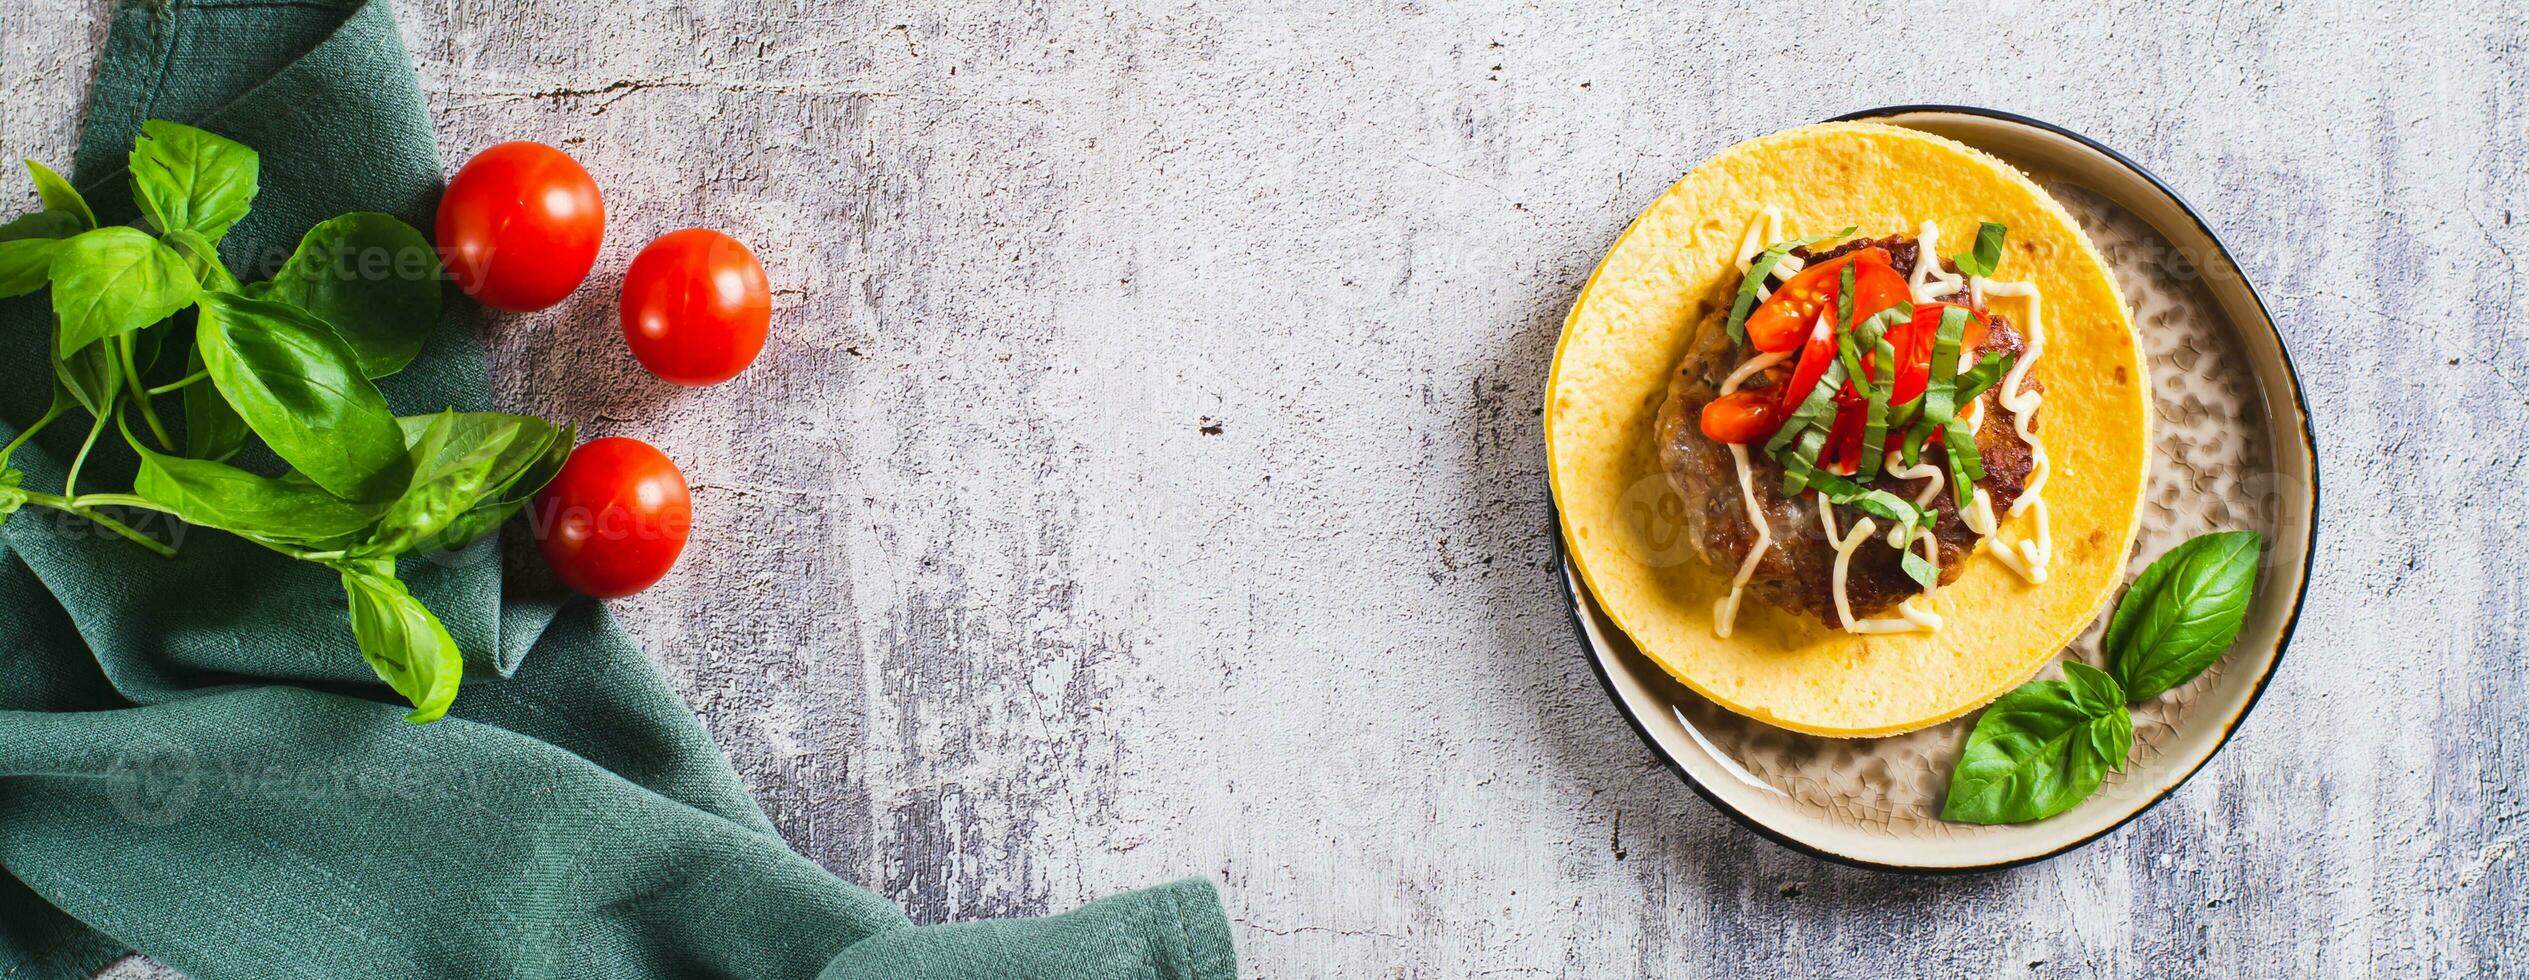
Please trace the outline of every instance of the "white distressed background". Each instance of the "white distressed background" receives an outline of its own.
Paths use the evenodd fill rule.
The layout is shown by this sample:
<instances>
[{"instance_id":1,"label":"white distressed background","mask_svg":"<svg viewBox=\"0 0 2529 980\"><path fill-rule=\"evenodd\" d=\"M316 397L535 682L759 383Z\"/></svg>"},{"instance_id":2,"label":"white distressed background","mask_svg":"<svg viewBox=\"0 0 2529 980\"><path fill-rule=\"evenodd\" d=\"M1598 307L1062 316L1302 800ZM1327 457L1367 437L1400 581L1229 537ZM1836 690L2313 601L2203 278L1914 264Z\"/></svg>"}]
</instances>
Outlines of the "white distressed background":
<instances>
[{"instance_id":1,"label":"white distressed background","mask_svg":"<svg viewBox=\"0 0 2529 980\"><path fill-rule=\"evenodd\" d=\"M616 608L702 715L798 849L931 921L1039 913L1190 872L1222 881L1248 974L1276 978L1756 974L2464 976L2529 972L2529 683L2522 679L2529 332L2519 266L2529 243L2529 34L2517 5L2079 3L1699 8L1654 2L1209 4L404 0L401 16L450 160L509 137L564 144L598 176L613 214L606 257L588 287L554 312L488 322L503 402L663 446L696 482L699 532L667 584ZM2205 210L2264 289L2306 374L2326 461L2322 559L2295 649L2241 737L2169 803L2099 844L2034 868L1957 880L1844 871L1770 845L1719 816L1656 764L1608 704L1576 649L1550 572L1537 404L1558 320L1602 248L1664 183L1730 141L1861 107L1926 100L1986 104L2065 123L2129 152ZM754 371L718 389L676 391L643 375L616 338L611 301L624 262L655 233L700 223L752 242L777 284L775 339ZM102 40L105 0L9 0L0 21L0 150L66 162Z\"/></svg>"}]
</instances>

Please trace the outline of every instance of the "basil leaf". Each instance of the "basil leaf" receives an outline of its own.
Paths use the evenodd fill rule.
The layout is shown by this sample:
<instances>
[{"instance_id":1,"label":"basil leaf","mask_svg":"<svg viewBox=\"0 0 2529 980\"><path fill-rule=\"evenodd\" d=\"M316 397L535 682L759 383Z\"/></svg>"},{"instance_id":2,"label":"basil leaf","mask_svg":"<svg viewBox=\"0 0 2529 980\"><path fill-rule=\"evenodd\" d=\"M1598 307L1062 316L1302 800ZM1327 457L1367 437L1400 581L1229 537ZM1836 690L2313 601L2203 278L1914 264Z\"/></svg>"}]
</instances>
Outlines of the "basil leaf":
<instances>
[{"instance_id":1,"label":"basil leaf","mask_svg":"<svg viewBox=\"0 0 2529 980\"><path fill-rule=\"evenodd\" d=\"M0 226L0 241L15 241L35 239L62 239L71 237L86 229L78 215L68 211L48 208L18 217Z\"/></svg>"},{"instance_id":2,"label":"basil leaf","mask_svg":"<svg viewBox=\"0 0 2529 980\"><path fill-rule=\"evenodd\" d=\"M1909 548L1901 551L1901 569L1919 585L1927 589L1931 588L1938 580L1939 568L1935 563L1923 557L1915 549Z\"/></svg>"},{"instance_id":3,"label":"basil leaf","mask_svg":"<svg viewBox=\"0 0 2529 980\"><path fill-rule=\"evenodd\" d=\"M133 195L147 219L163 234L183 230L195 231L214 243L248 213L258 189L259 157L251 148L206 131L161 120L147 120L128 160Z\"/></svg>"},{"instance_id":4,"label":"basil leaf","mask_svg":"<svg viewBox=\"0 0 2529 980\"><path fill-rule=\"evenodd\" d=\"M310 543L326 541L361 531L377 519L378 508L348 502L303 481L267 477L218 462L165 455L148 449L126 435L141 462L134 480L134 493L170 509L185 522L267 541Z\"/></svg>"},{"instance_id":5,"label":"basil leaf","mask_svg":"<svg viewBox=\"0 0 2529 980\"><path fill-rule=\"evenodd\" d=\"M187 456L209 460L226 460L242 449L250 432L245 423L213 383L196 382L180 391L184 415L184 451ZM200 346L196 343L189 352L185 375L189 377L204 370Z\"/></svg>"},{"instance_id":6,"label":"basil leaf","mask_svg":"<svg viewBox=\"0 0 2529 980\"><path fill-rule=\"evenodd\" d=\"M403 417L397 420L409 444L416 446L414 454L417 469L429 465L440 465L467 451L469 446L499 440L504 446L486 482L487 493L498 499L523 499L540 489L547 480L533 480L533 485L519 488L541 466L557 456L555 445L560 442L559 456L567 456L573 429L558 427L541 418L494 412L456 412L451 410L440 415ZM419 448L426 434L444 418L449 421L449 436L444 448L427 459Z\"/></svg>"},{"instance_id":7,"label":"basil leaf","mask_svg":"<svg viewBox=\"0 0 2529 980\"><path fill-rule=\"evenodd\" d=\"M338 217L313 227L269 285L267 297L304 308L329 324L357 352L364 373L372 379L396 373L414 358L437 325L442 306L441 267L438 255L421 233L391 216L361 211Z\"/></svg>"},{"instance_id":8,"label":"basil leaf","mask_svg":"<svg viewBox=\"0 0 2529 980\"><path fill-rule=\"evenodd\" d=\"M2006 232L2006 225L1994 222L1981 222L1972 252L1953 256L1952 260L1962 274L1975 277L1990 277L1998 266Z\"/></svg>"},{"instance_id":9,"label":"basil leaf","mask_svg":"<svg viewBox=\"0 0 2529 980\"><path fill-rule=\"evenodd\" d=\"M58 174L39 162L30 159L23 161L36 187L39 197L47 209L69 213L77 219L79 230L96 229L99 223L92 209L76 189Z\"/></svg>"},{"instance_id":10,"label":"basil leaf","mask_svg":"<svg viewBox=\"0 0 2529 980\"><path fill-rule=\"evenodd\" d=\"M12 240L0 240L0 298L28 295L48 285L51 260L60 243L50 238L27 238Z\"/></svg>"},{"instance_id":11,"label":"basil leaf","mask_svg":"<svg viewBox=\"0 0 2529 980\"><path fill-rule=\"evenodd\" d=\"M550 481L567 458L575 437L575 427L557 428L543 419L494 413L449 413L442 416L407 417L399 420L414 446L418 486L421 472L455 466L469 453L461 447L497 443L500 447L490 463L473 500L430 533L413 535L400 544L381 546L401 549L397 553L427 550L456 550L500 526ZM444 438L432 435L442 417L449 419Z\"/></svg>"},{"instance_id":12,"label":"basil leaf","mask_svg":"<svg viewBox=\"0 0 2529 980\"><path fill-rule=\"evenodd\" d=\"M2254 531L2232 531L2200 535L2178 546L2148 566L2119 602L2105 635L2104 648L2112 669L2133 702L2145 701L2191 680L2221 657L2242 627L2257 576L2263 538Z\"/></svg>"},{"instance_id":13,"label":"basil leaf","mask_svg":"<svg viewBox=\"0 0 2529 980\"><path fill-rule=\"evenodd\" d=\"M402 493L412 473L403 436L381 393L364 376L352 351L324 322L293 306L213 291L203 295L195 341L212 382L250 429L282 458L326 490L353 501L383 501Z\"/></svg>"},{"instance_id":14,"label":"basil leaf","mask_svg":"<svg viewBox=\"0 0 2529 980\"><path fill-rule=\"evenodd\" d=\"M483 502L495 468L510 445L520 438L523 432L515 417L483 412L470 418L461 434L458 414L451 411L432 417L417 435L407 420L398 420L411 446L412 482L390 506L365 542L351 550L357 557L393 557L434 539L451 523Z\"/></svg>"},{"instance_id":15,"label":"basil leaf","mask_svg":"<svg viewBox=\"0 0 2529 980\"><path fill-rule=\"evenodd\" d=\"M1956 767L1942 814L1942 819L1981 824L2017 823L2045 818L2066 811L2095 791L2109 769L2121 770L2134 733L2124 694L2113 677L2079 662L2065 661L2063 681L2030 681L1997 699L1978 720Z\"/></svg>"},{"instance_id":16,"label":"basil leaf","mask_svg":"<svg viewBox=\"0 0 2529 980\"><path fill-rule=\"evenodd\" d=\"M109 344L92 344L75 352L60 349L61 335L57 329L54 338L55 352L53 371L56 381L56 402L65 396L96 417L103 418L123 391L122 363Z\"/></svg>"},{"instance_id":17,"label":"basil leaf","mask_svg":"<svg viewBox=\"0 0 2529 980\"><path fill-rule=\"evenodd\" d=\"M1743 324L1754 308L1758 289L1775 267L1792 249L1805 247L1827 239L1844 237L1854 232L1858 226L1850 226L1838 232L1776 243L1770 246L1752 262L1734 296L1731 311L1725 323L1725 331L1734 344L1747 343Z\"/></svg>"},{"instance_id":18,"label":"basil leaf","mask_svg":"<svg viewBox=\"0 0 2529 980\"><path fill-rule=\"evenodd\" d=\"M443 624L393 575L392 561L349 562L339 570L348 599L352 628L362 654L380 678L415 707L405 718L413 724L426 724L444 717L460 687L464 665L458 646Z\"/></svg>"},{"instance_id":19,"label":"basil leaf","mask_svg":"<svg viewBox=\"0 0 2529 980\"><path fill-rule=\"evenodd\" d=\"M59 240L78 234L84 227L77 216L67 211L49 208L20 217L0 226L0 299L29 294L45 287L48 283L50 262Z\"/></svg>"},{"instance_id":20,"label":"basil leaf","mask_svg":"<svg viewBox=\"0 0 2529 980\"><path fill-rule=\"evenodd\" d=\"M140 229L117 226L90 230L60 243L49 266L53 308L59 320L59 352L64 355L79 351L89 344L153 325L195 301L200 287L183 257Z\"/></svg>"}]
</instances>

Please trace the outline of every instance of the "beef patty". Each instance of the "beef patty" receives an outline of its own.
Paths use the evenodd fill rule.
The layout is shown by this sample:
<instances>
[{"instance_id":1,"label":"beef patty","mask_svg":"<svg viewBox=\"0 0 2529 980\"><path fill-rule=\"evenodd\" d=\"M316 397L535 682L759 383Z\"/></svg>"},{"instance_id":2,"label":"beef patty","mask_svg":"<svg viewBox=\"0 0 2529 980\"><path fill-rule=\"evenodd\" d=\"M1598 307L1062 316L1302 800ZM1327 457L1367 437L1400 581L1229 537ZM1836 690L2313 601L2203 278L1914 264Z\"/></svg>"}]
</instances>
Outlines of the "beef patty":
<instances>
[{"instance_id":1,"label":"beef patty","mask_svg":"<svg viewBox=\"0 0 2529 980\"><path fill-rule=\"evenodd\" d=\"M1721 382L1754 352L1737 350L1725 334L1728 295L1715 302L1681 361L1658 419L1656 435L1664 468L1684 500L1689 533L1703 559L1726 575L1735 575L1756 540L1728 447L1705 436L1698 425L1703 406L1717 396ZM1757 447L1750 447L1749 463L1756 501L1771 531L1773 541L1746 586L1761 599L1782 608L1805 611L1831 626L1840 625L1832 590L1835 550L1819 523L1815 494L1781 495L1782 467ZM1975 484L1986 491L1997 518L2021 495L2033 464L2030 448L2015 432L2014 415L2000 405L2000 385L1982 395L1987 413L1976 438L1986 476ZM1923 588L1903 571L1901 553L1885 544L1885 521L1875 540L1862 542L1847 566L1846 595L1856 619L1880 615ZM1960 517L1952 492L1946 487L1932 503L1939 516L1934 531L1942 584L1955 580L1978 538ZM1871 246L1886 248L1898 273L1910 275L1920 254L1915 239L1905 235L1853 241L1813 254L1801 249L1791 253L1813 263ZM2018 356L2026 343L2005 317L1987 312L1973 296L1956 294L1941 299L1966 305L1985 318L1989 328L1976 356L1997 352ZM1871 485L1911 500L1922 492L1930 478L1897 480L1884 474ZM1836 506L1836 526L1846 533L1864 514L1852 506ZM1742 389L1762 388L1777 381L1762 374L1743 383ZM1935 439L1923 457L1938 464L1942 450ZM2023 387L2043 391L2032 372Z\"/></svg>"}]
</instances>

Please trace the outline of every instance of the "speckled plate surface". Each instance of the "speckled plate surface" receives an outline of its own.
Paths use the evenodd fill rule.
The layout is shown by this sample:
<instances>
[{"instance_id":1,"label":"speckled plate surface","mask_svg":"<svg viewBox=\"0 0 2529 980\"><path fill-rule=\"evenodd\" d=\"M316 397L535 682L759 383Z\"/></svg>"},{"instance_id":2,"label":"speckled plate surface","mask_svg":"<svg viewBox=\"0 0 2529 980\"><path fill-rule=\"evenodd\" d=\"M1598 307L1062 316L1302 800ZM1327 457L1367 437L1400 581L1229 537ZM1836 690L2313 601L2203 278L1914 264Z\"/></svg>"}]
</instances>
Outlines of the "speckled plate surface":
<instances>
[{"instance_id":1,"label":"speckled plate surface","mask_svg":"<svg viewBox=\"0 0 2529 980\"><path fill-rule=\"evenodd\" d=\"M2048 820L2006 827L1976 827L1937 820L1951 766L1977 715L1902 736L1854 740L1814 737L1777 729L1723 710L1679 685L1634 646L1594 603L1567 560L1559 563L1584 649L1618 707L1654 751L1712 804L1776 842L1844 863L1925 873L2009 867L2059 854L2104 835L2164 799L2216 753L2256 701L2279 662L2299 611L2315 546L2318 461L2298 380L2270 315L2210 228L2178 197L2131 160L2072 132L2024 117L1965 107L1909 106L1842 116L1916 128L1975 146L2020 167L2068 208L2098 246L2129 303L2150 364L2156 407L2151 477L2128 579L2169 548L2207 530L2251 529L2270 542L2246 626L2225 659L2195 681L2135 710L2136 742L2127 767L2079 807ZM2101 620L2061 654L2098 665Z\"/></svg>"}]
</instances>

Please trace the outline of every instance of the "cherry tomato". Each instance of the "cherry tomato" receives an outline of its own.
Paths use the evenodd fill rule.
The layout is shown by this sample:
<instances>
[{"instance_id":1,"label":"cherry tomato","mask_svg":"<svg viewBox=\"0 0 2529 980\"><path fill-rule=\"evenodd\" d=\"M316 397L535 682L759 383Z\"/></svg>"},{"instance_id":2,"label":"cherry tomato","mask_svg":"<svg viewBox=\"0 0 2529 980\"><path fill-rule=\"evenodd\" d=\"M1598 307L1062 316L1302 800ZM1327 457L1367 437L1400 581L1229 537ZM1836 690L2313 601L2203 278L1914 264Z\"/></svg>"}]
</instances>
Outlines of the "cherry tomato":
<instances>
[{"instance_id":1,"label":"cherry tomato","mask_svg":"<svg viewBox=\"0 0 2529 980\"><path fill-rule=\"evenodd\" d=\"M743 244L720 232L694 227L666 234L645 247L628 268L621 298L620 322L633 353L654 375L673 383L691 386L715 385L740 373L756 358L765 343L770 313L770 289L762 266Z\"/></svg>"},{"instance_id":2,"label":"cherry tomato","mask_svg":"<svg viewBox=\"0 0 2529 980\"><path fill-rule=\"evenodd\" d=\"M639 592L660 580L675 563L689 537L691 522L690 491L677 466L655 448L634 438L612 437L592 441L575 448L557 475L537 496L534 525L544 559L562 582L573 590L598 598L615 598Z\"/></svg>"},{"instance_id":3,"label":"cherry tomato","mask_svg":"<svg viewBox=\"0 0 2529 980\"><path fill-rule=\"evenodd\" d=\"M1752 346L1762 352L1788 351L1799 346L1820 310L1831 308L1839 286L1842 267L1862 257L1872 257L1882 266L1888 266L1891 258L1884 248L1871 247L1807 266L1770 295L1745 321L1745 330Z\"/></svg>"},{"instance_id":4,"label":"cherry tomato","mask_svg":"<svg viewBox=\"0 0 2529 980\"><path fill-rule=\"evenodd\" d=\"M1705 405L1700 415L1700 429L1707 437L1726 444L1749 444L1768 438L1780 427L1782 413L1778 407L1778 400L1771 392L1759 390L1741 390L1715 399Z\"/></svg>"},{"instance_id":5,"label":"cherry tomato","mask_svg":"<svg viewBox=\"0 0 2529 980\"><path fill-rule=\"evenodd\" d=\"M524 141L499 144L482 151L455 174L439 204L436 223L437 242L446 268L462 290L484 304L512 312L538 311L561 301L584 280L598 255L604 228L604 205L593 179L574 159L552 147Z\"/></svg>"}]
</instances>

